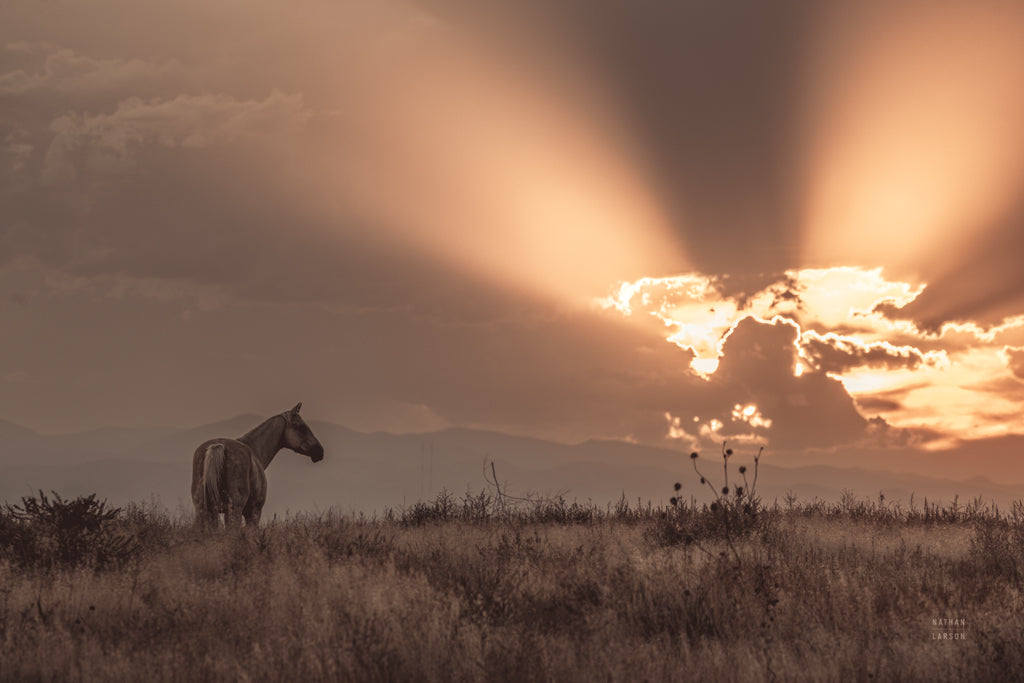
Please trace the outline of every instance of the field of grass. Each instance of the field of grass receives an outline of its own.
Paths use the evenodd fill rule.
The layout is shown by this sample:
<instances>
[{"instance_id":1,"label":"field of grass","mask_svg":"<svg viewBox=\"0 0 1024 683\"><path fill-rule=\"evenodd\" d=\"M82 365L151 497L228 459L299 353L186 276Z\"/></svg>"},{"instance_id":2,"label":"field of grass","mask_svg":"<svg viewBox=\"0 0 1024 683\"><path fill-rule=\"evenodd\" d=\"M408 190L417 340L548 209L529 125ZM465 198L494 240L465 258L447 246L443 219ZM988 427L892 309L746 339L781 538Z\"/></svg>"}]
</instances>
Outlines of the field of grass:
<instances>
[{"instance_id":1,"label":"field of grass","mask_svg":"<svg viewBox=\"0 0 1024 683\"><path fill-rule=\"evenodd\" d=\"M840 504L793 504L742 511L691 505L597 508L547 500L513 509L484 494L458 499L447 496L372 520L326 514L271 522L254 532L200 533L186 520L146 506L111 512L86 499L7 507L0 516L0 680L73 680L633 681L861 681L1010 680L1024 672L1024 519L1018 509L1004 515L978 506L910 509L846 499ZM936 619L958 620L936 629Z\"/></svg>"}]
</instances>

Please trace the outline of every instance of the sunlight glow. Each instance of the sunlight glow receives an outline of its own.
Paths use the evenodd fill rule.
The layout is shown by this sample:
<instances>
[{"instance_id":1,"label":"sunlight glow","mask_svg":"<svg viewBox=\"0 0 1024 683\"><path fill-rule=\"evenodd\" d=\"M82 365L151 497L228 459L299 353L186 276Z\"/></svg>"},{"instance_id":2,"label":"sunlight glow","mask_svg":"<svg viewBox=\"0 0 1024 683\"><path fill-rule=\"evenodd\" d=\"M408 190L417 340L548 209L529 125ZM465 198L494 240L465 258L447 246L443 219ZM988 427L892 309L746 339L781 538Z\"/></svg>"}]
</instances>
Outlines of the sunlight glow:
<instances>
[{"instance_id":1,"label":"sunlight glow","mask_svg":"<svg viewBox=\"0 0 1024 683\"><path fill-rule=\"evenodd\" d=\"M909 379L914 375L913 371L907 371L897 372L873 369L860 369L841 373L829 373L829 376L841 382L849 393L855 397L865 395L870 395L897 390L909 384Z\"/></svg>"},{"instance_id":2,"label":"sunlight glow","mask_svg":"<svg viewBox=\"0 0 1024 683\"><path fill-rule=\"evenodd\" d=\"M717 369L720 362L717 358L695 358L691 363L691 368L700 375L706 377L713 374Z\"/></svg>"},{"instance_id":3,"label":"sunlight glow","mask_svg":"<svg viewBox=\"0 0 1024 683\"><path fill-rule=\"evenodd\" d=\"M810 125L806 185L808 189L804 229L804 263L817 265L864 264L888 266L902 272L936 272L961 256L960 249L978 237L978 231L1014 201L1024 175L1024 35L1024 4L988 1L939 3L910 0L898 3L842 3L831 5L819 36L808 105Z\"/></svg>"},{"instance_id":4,"label":"sunlight glow","mask_svg":"<svg viewBox=\"0 0 1024 683\"><path fill-rule=\"evenodd\" d=\"M343 124L349 133L332 170L343 207L355 207L375 229L375 238L421 249L440 260L500 284L567 302L581 302L605 290L608 282L637 278L646 273L676 271L685 261L679 245L629 135L593 74L561 43L546 44L540 34L527 50L511 41L501 46L484 44L439 19L410 7L396 20L396 39L373 52L378 58L344 67L359 72L349 80Z\"/></svg>"}]
</instances>

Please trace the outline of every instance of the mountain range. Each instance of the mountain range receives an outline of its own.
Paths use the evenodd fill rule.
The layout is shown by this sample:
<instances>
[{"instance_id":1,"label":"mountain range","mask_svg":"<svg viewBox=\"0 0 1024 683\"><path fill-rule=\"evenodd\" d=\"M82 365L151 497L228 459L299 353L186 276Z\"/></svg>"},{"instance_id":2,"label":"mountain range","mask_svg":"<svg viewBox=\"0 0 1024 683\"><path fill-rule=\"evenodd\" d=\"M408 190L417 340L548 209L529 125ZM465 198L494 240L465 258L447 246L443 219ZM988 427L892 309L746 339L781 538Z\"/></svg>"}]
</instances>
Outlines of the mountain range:
<instances>
[{"instance_id":1,"label":"mountain range","mask_svg":"<svg viewBox=\"0 0 1024 683\"><path fill-rule=\"evenodd\" d=\"M712 496L707 486L701 486L687 452L616 441L591 441L570 445L488 431L456 428L420 434L361 433L330 422L309 422L326 449L326 459L318 465L290 451L281 451L268 469L269 493L264 517L301 512L321 512L333 508L344 513L377 513L431 499L444 488L457 496L491 489L484 475L495 471L503 490L513 495L531 494L608 505L624 497L630 502L664 504L672 494L674 482L682 483L682 497L706 501ZM0 501L14 502L38 490L55 491L66 498L93 492L117 506L132 501L154 502L172 511L190 512L191 458L196 445L211 437L240 435L262 420L258 415L245 415L189 429L166 428L136 429L108 428L66 435L44 435L0 419ZM884 469L814 464L791 467L774 464L768 452L759 466L757 491L766 502L783 501L790 492L799 500L837 500L845 489L860 498L877 499L881 492L888 501L947 502L958 496L961 502L980 497L1005 509L1021 497L1022 487L996 483L985 477L952 479L920 472L891 472ZM708 454L696 461L702 472L718 487L722 484L721 458ZM735 483L739 464L748 465L748 481L753 473L752 455L739 446L729 468ZM853 455L839 462L859 462Z\"/></svg>"}]
</instances>

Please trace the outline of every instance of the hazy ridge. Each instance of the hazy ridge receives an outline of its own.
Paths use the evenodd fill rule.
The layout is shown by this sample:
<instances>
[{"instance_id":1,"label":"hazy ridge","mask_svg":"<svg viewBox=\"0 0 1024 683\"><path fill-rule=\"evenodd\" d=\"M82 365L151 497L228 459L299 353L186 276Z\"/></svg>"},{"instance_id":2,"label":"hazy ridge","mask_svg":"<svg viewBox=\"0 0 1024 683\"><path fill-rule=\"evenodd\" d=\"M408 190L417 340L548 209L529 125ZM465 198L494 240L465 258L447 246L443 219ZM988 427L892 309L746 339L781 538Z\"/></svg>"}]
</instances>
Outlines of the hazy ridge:
<instances>
[{"instance_id":1,"label":"hazy ridge","mask_svg":"<svg viewBox=\"0 0 1024 683\"><path fill-rule=\"evenodd\" d=\"M433 496L443 488L457 494L485 489L484 464L494 461L500 482L513 494L564 495L567 499L607 504L625 495L630 501L665 503L676 481L683 482L683 496L705 500L711 493L699 484L688 457L681 451L614 441L592 441L570 445L488 431L468 429L450 429L424 434L361 433L333 423L312 421L311 425L327 449L327 459L316 465L289 451L282 451L269 468L269 498L265 514L324 510L333 506L343 511L379 511L385 507L407 505ZM189 492L192 452L201 441L217 436L238 436L260 421L259 416L245 415L189 429L132 429L108 428L67 435L42 435L9 422L0 420L0 500L14 501L38 489L55 490L66 497L93 492L117 505L132 500L155 500L173 510L180 506L190 510ZM783 501L790 490L803 502L816 497L835 501L846 488L859 497L877 498L881 491L891 501L948 501L959 495L961 502L979 496L1005 509L1021 496L1020 487L998 484L983 476L960 480L917 473L896 473L873 468L816 464L790 467L776 465L770 452L762 460L757 490L766 502ZM721 460L706 452L698 462L704 474L720 486ZM752 453L738 446L734 464L752 464ZM848 455L841 462L859 462Z\"/></svg>"}]
</instances>

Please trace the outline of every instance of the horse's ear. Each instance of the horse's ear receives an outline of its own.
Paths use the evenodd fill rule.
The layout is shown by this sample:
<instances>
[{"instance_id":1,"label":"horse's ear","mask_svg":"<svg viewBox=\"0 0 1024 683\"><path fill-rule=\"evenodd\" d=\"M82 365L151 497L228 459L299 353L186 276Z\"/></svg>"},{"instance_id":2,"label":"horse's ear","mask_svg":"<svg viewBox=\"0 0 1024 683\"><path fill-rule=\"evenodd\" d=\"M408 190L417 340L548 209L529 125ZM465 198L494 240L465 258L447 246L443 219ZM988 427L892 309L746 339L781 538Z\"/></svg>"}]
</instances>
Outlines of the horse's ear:
<instances>
[{"instance_id":1,"label":"horse's ear","mask_svg":"<svg viewBox=\"0 0 1024 683\"><path fill-rule=\"evenodd\" d=\"M296 405L290 412L294 415L298 415L302 405L302 403L300 402L296 404Z\"/></svg>"}]
</instances>

